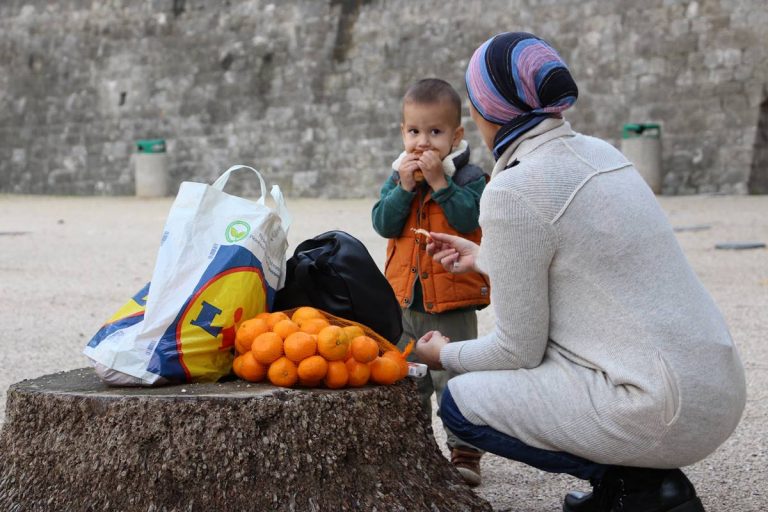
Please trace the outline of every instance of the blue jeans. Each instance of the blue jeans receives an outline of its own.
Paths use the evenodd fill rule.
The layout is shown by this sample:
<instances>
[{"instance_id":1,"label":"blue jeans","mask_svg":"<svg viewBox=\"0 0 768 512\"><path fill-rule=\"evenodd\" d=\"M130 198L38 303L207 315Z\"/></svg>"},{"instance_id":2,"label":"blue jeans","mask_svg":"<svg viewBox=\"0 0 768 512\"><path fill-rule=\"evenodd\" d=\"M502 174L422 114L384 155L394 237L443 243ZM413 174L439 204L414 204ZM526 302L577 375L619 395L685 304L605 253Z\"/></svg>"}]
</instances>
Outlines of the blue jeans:
<instances>
[{"instance_id":1,"label":"blue jeans","mask_svg":"<svg viewBox=\"0 0 768 512\"><path fill-rule=\"evenodd\" d=\"M578 478L587 480L600 479L608 466L596 463L568 453L544 450L527 445L519 440L487 426L474 425L463 416L451 395L447 385L443 392L440 407L441 418L444 426L460 439L478 448L506 458L521 462L547 472L568 474Z\"/></svg>"}]
</instances>

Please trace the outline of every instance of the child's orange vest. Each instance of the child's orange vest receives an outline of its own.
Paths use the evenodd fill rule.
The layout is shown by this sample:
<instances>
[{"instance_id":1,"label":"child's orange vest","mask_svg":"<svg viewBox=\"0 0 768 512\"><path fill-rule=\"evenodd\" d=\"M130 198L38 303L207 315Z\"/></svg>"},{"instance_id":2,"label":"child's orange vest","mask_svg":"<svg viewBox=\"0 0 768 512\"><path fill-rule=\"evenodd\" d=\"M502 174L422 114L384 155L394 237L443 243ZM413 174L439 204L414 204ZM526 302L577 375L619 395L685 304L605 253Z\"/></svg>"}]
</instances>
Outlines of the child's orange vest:
<instances>
[{"instance_id":1,"label":"child's orange vest","mask_svg":"<svg viewBox=\"0 0 768 512\"><path fill-rule=\"evenodd\" d=\"M431 191L426 192L420 191L412 206L400 237L388 241L385 274L403 308L411 307L415 279L420 278L423 293L424 311L431 313L439 313L474 306L487 306L490 302L490 286L486 276L475 272L454 274L447 271L426 252L426 238L417 234L410 228L420 228L430 231L446 233L461 236L479 244L481 237L481 231L479 227L469 234L458 233L448 222L441 207L431 199Z\"/></svg>"}]
</instances>

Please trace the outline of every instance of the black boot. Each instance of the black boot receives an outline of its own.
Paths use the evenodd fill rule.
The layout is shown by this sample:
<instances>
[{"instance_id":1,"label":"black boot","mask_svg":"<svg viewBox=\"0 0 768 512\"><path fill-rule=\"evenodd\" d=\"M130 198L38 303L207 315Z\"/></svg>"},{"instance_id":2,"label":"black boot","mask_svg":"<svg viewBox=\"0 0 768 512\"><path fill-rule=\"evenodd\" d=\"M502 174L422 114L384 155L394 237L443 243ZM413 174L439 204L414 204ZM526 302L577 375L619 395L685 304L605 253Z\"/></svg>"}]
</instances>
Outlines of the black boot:
<instances>
[{"instance_id":1,"label":"black boot","mask_svg":"<svg viewBox=\"0 0 768 512\"><path fill-rule=\"evenodd\" d=\"M599 480L589 480L594 490L588 493L576 491L572 491L567 494L563 503L563 512L599 512L606 510L605 506L608 506L606 499L601 496L605 494L607 481ZM602 509L600 504L601 500L603 502Z\"/></svg>"},{"instance_id":2,"label":"black boot","mask_svg":"<svg viewBox=\"0 0 768 512\"><path fill-rule=\"evenodd\" d=\"M588 493L576 491L572 491L567 494L563 503L563 512L605 512L610 511L611 502L614 492L614 479L612 474L609 470L602 479L591 479L590 482L594 490Z\"/></svg>"},{"instance_id":3,"label":"black boot","mask_svg":"<svg viewBox=\"0 0 768 512\"><path fill-rule=\"evenodd\" d=\"M704 508L696 495L695 489L689 480L679 469L663 470L621 467L616 469L617 491L614 498L612 511L633 512L704 512Z\"/></svg>"},{"instance_id":4,"label":"black boot","mask_svg":"<svg viewBox=\"0 0 768 512\"><path fill-rule=\"evenodd\" d=\"M608 470L601 481L593 484L594 489L592 493L586 494L569 493L564 500L563 508L564 512L704 512L704 508L696 495L694 487L679 469L667 470L621 467L615 467Z\"/></svg>"}]
</instances>

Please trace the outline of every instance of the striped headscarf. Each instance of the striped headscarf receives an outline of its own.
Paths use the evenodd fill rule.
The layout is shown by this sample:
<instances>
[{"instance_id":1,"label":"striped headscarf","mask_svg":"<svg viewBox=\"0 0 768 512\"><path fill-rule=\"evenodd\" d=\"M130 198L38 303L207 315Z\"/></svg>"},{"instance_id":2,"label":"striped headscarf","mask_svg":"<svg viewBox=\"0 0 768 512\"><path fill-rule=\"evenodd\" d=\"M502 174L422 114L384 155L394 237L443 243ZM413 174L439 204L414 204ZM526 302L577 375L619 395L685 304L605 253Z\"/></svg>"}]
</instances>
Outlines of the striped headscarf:
<instances>
[{"instance_id":1,"label":"striped headscarf","mask_svg":"<svg viewBox=\"0 0 768 512\"><path fill-rule=\"evenodd\" d=\"M520 32L508 32L495 35L477 49L470 60L465 76L469 99L474 107L482 117L492 123L503 126L495 136L493 152L496 160L513 141L548 117L562 117L560 113L573 105L578 97L578 89L566 65L555 50L546 42L531 34Z\"/></svg>"}]
</instances>

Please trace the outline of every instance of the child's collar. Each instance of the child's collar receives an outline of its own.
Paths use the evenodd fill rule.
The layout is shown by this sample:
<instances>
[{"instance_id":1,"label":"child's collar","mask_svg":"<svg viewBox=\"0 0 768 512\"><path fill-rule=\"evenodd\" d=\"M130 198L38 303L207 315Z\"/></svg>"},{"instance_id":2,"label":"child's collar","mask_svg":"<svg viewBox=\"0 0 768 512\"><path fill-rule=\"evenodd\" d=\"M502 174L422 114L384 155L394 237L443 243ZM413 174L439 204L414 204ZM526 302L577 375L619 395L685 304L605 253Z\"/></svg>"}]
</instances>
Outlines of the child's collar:
<instances>
[{"instance_id":1,"label":"child's collar","mask_svg":"<svg viewBox=\"0 0 768 512\"><path fill-rule=\"evenodd\" d=\"M467 141L462 139L456 149L444 158L442 162L445 175L451 177L455 174L457 167L461 167L465 165L469 162L469 147ZM404 150L392 164L393 170L397 171L399 168L403 158L408 154Z\"/></svg>"}]
</instances>

